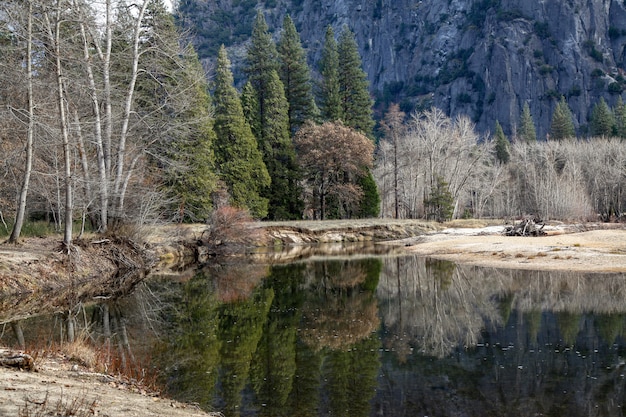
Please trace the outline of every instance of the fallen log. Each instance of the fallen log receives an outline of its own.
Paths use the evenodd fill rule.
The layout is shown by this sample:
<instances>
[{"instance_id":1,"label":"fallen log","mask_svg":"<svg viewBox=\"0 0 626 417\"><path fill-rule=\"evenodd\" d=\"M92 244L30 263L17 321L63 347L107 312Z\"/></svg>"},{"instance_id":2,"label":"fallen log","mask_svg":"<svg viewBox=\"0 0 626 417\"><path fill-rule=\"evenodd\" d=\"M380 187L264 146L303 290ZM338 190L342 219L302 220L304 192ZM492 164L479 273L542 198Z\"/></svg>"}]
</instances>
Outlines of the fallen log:
<instances>
[{"instance_id":1,"label":"fallen log","mask_svg":"<svg viewBox=\"0 0 626 417\"><path fill-rule=\"evenodd\" d=\"M547 234L543 229L545 225L543 222L536 220L532 218L526 218L514 225L506 226L503 232L504 235L509 236L542 236Z\"/></svg>"},{"instance_id":2,"label":"fallen log","mask_svg":"<svg viewBox=\"0 0 626 417\"><path fill-rule=\"evenodd\" d=\"M33 356L26 354L20 353L6 356L0 356L0 366L21 369L21 370L36 371L34 360Z\"/></svg>"}]
</instances>

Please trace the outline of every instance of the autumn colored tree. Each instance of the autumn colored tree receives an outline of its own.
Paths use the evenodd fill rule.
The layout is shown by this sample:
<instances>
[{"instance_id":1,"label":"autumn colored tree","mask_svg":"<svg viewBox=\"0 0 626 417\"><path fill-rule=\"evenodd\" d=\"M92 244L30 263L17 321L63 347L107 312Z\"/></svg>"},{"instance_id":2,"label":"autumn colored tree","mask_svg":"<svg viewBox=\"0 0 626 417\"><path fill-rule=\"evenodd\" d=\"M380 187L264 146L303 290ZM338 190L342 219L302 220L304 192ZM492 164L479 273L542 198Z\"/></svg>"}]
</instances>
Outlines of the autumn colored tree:
<instances>
[{"instance_id":1,"label":"autumn colored tree","mask_svg":"<svg viewBox=\"0 0 626 417\"><path fill-rule=\"evenodd\" d=\"M309 199L308 205L314 210L316 218L323 219L327 218L328 201L334 198L338 204L340 217L346 217L358 212L359 204L363 195L363 190L357 181L368 173L368 169L372 166L374 145L370 140L361 133L347 127L340 123L326 122L320 126L312 123L305 124L296 135L295 140L299 158L299 163L303 172Z\"/></svg>"},{"instance_id":2,"label":"autumn colored tree","mask_svg":"<svg viewBox=\"0 0 626 417\"><path fill-rule=\"evenodd\" d=\"M216 160L220 176L227 186L234 206L250 210L251 214L261 218L267 216L268 200L261 195L270 184L271 180L255 138L249 125L245 119L241 103L237 92L233 85L233 78L226 50L223 46L219 49L215 83L215 129L217 137L215 148Z\"/></svg>"},{"instance_id":3,"label":"autumn colored tree","mask_svg":"<svg viewBox=\"0 0 626 417\"><path fill-rule=\"evenodd\" d=\"M312 90L310 71L306 61L306 55L305 51L302 47L300 37L290 16L286 15L283 22L283 31L277 46L280 65L279 74L281 80L284 86L285 96L289 104L288 116L290 132L293 135L306 120L315 119L319 112L315 103Z\"/></svg>"}]
</instances>

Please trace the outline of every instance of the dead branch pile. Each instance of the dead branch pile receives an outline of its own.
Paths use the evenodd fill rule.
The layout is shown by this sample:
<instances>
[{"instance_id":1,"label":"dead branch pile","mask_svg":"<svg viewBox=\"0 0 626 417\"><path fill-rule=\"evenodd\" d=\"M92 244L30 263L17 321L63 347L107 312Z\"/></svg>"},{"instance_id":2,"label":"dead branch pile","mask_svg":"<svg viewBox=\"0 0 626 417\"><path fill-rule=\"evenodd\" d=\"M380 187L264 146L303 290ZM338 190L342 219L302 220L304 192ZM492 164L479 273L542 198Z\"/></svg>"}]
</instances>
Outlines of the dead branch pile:
<instances>
[{"instance_id":1,"label":"dead branch pile","mask_svg":"<svg viewBox=\"0 0 626 417\"><path fill-rule=\"evenodd\" d=\"M542 236L547 234L543 229L545 224L539 220L532 218L525 218L516 224L510 226L506 226L503 233L507 236Z\"/></svg>"}]
</instances>

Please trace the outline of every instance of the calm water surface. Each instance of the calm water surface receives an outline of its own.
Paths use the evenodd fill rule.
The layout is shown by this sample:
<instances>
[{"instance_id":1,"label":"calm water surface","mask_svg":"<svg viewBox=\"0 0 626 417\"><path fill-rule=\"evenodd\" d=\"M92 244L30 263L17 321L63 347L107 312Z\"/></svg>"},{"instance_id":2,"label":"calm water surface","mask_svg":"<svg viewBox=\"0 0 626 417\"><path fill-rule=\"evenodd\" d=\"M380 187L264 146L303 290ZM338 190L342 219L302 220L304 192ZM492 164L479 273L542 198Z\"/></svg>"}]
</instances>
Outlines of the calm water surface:
<instances>
[{"instance_id":1,"label":"calm water surface","mask_svg":"<svg viewBox=\"0 0 626 417\"><path fill-rule=\"evenodd\" d=\"M412 256L362 256L313 258L286 264L244 263L222 264L174 276L153 277L124 299L92 306L75 312L76 326L87 325L95 341L106 344L121 365L130 367L148 363L161 374L169 395L230 416L531 416L623 416L626 374L626 276L517 271L479 268ZM49 332L51 339L63 333L59 317L51 324L40 318L21 323L26 335ZM0 342L10 339L7 331Z\"/></svg>"}]
</instances>

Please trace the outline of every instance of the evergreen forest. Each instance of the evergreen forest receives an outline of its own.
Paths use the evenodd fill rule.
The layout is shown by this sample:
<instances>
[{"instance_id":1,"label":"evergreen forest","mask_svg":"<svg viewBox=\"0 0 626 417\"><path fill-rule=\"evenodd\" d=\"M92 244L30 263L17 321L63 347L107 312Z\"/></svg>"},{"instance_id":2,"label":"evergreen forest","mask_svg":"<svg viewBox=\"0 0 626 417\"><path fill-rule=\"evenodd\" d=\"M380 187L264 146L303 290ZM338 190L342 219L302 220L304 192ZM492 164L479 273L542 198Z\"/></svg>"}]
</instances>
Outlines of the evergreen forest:
<instances>
[{"instance_id":1,"label":"evergreen forest","mask_svg":"<svg viewBox=\"0 0 626 417\"><path fill-rule=\"evenodd\" d=\"M523 106L515 131L507 137L498 121L490 134L478 133L470 117L449 115L434 107L404 113L398 104L391 103L385 113L375 118L373 98L351 26L327 27L319 61L312 67L293 20L287 14L277 27L269 27L262 10L258 8L244 49L222 45L214 51L213 65L205 65L163 0L118 1L54 0L7 0L0 7L0 163L0 227L16 242L25 223L38 219L51 222L69 246L76 228L103 232L127 225L143 225L158 222L205 222L216 209L230 205L262 220L385 218L421 218L441 221L464 217L508 217L535 215L543 219L612 221L621 218L626 197L622 191L626 169L626 107L620 96L613 107L601 98L590 111L590 137L577 138L567 98L561 95L554 111L548 136L538 139L530 105Z\"/></svg>"}]
</instances>

